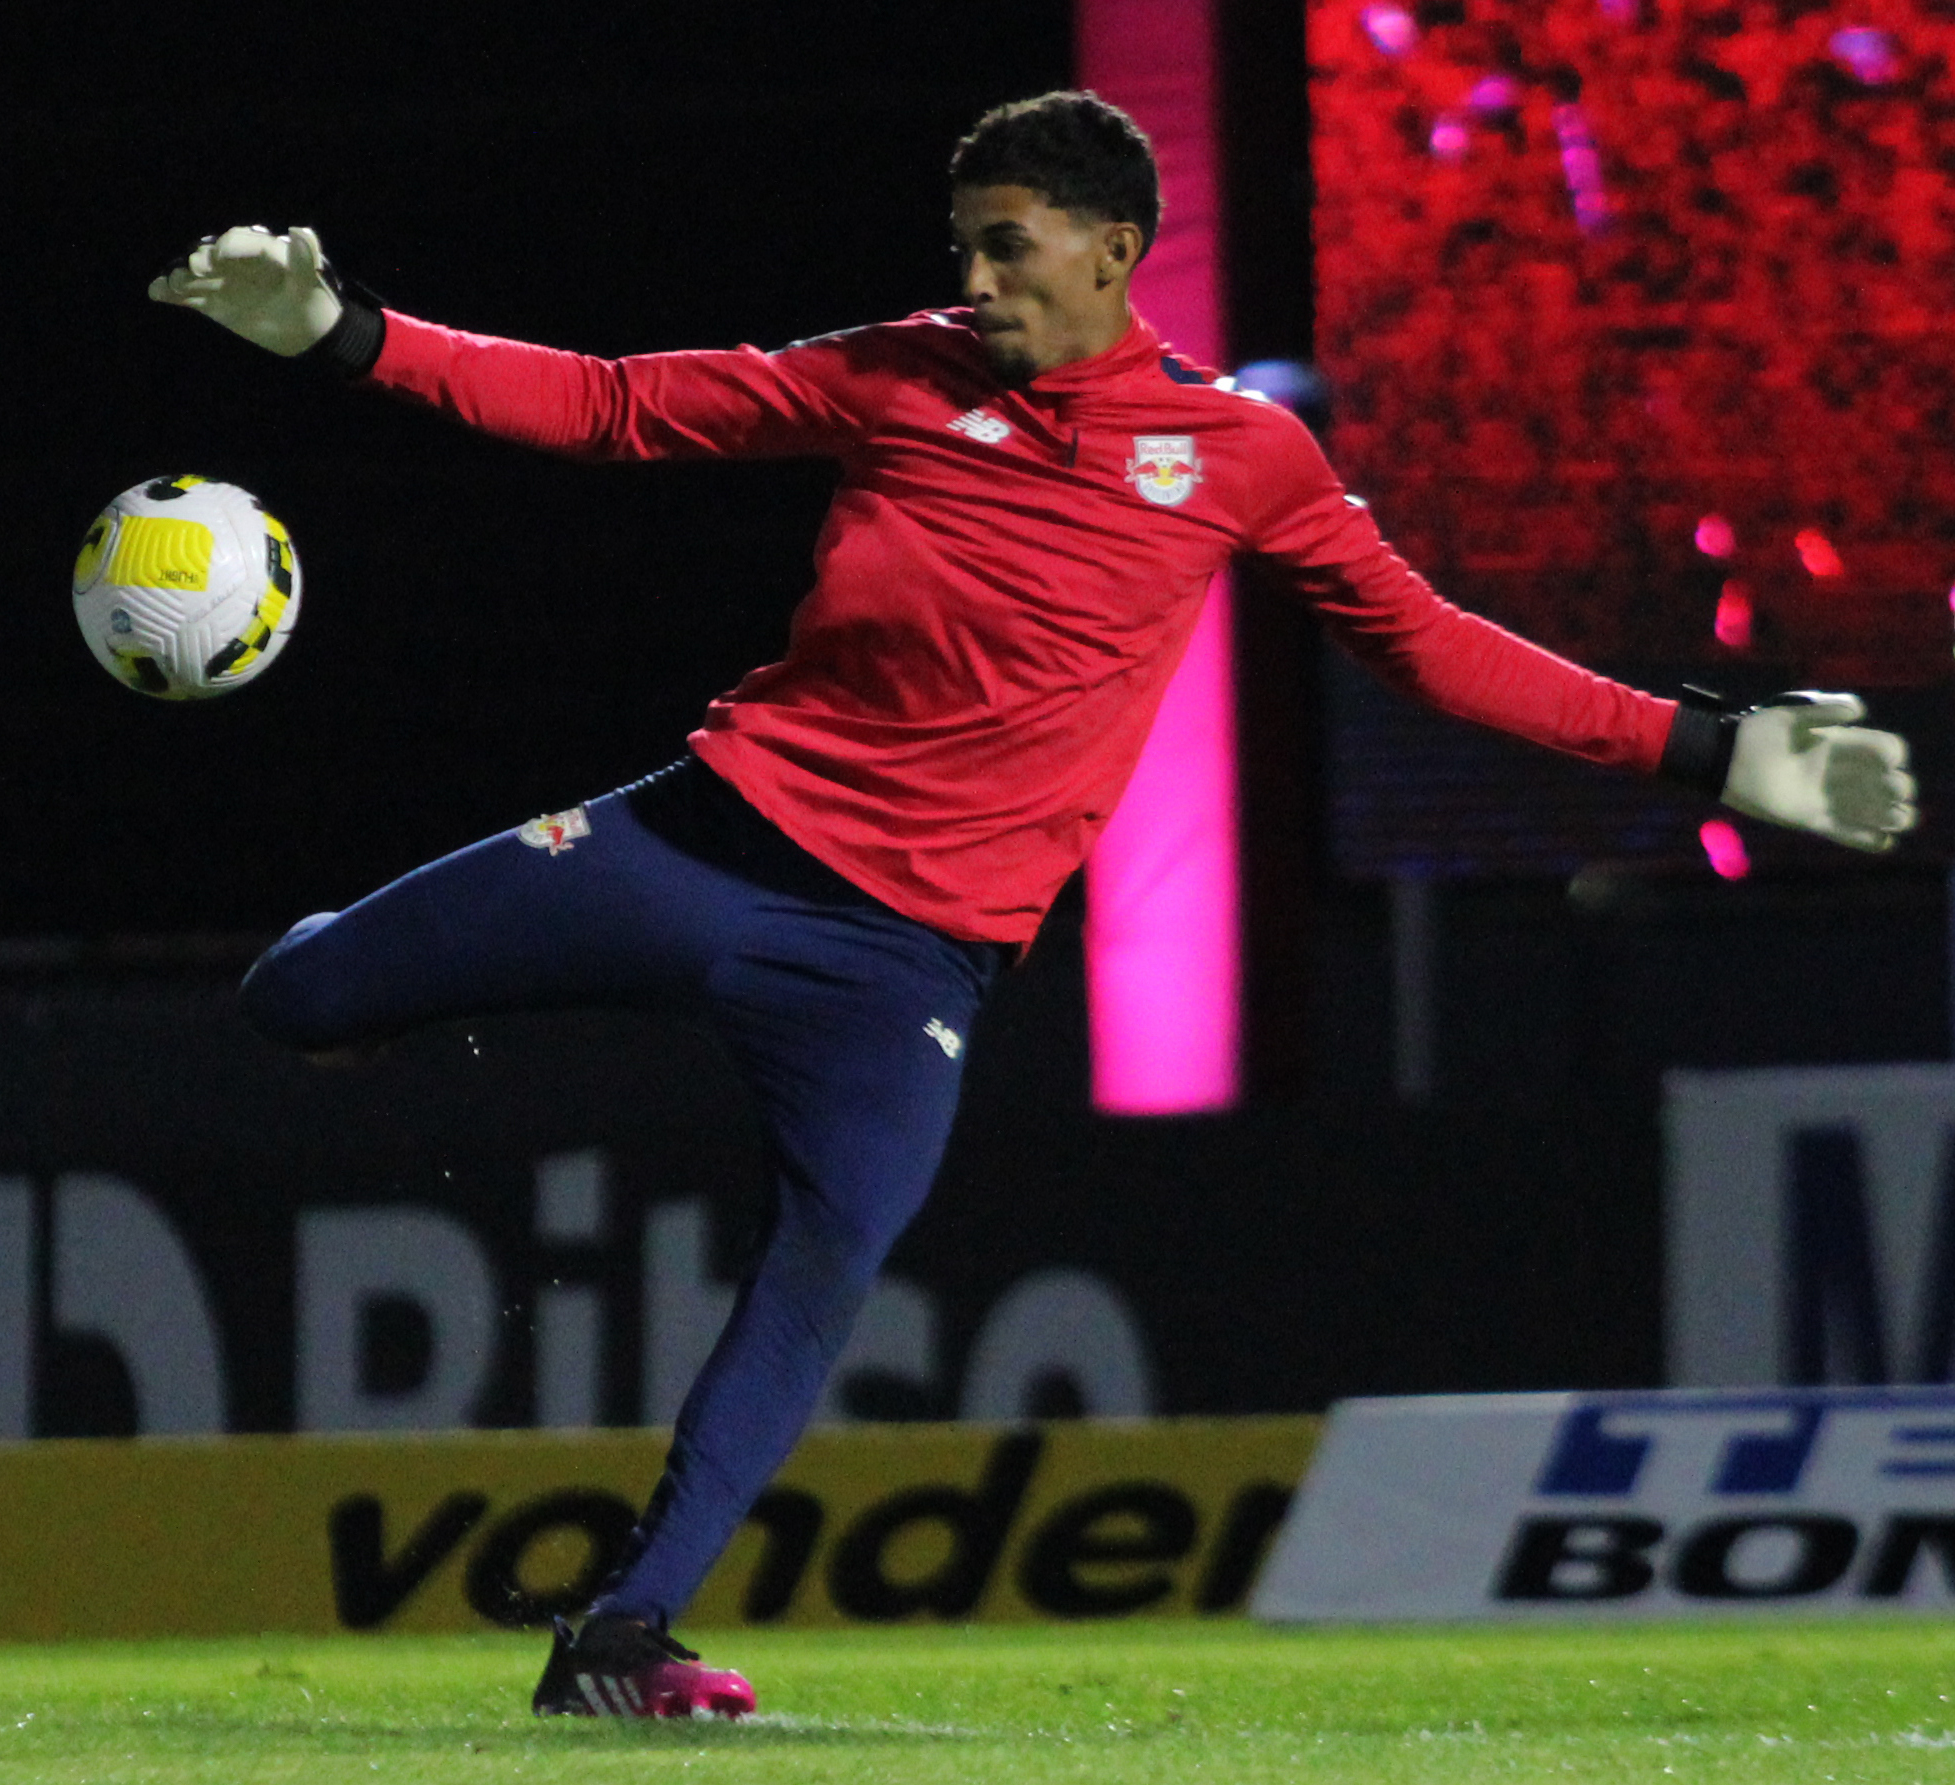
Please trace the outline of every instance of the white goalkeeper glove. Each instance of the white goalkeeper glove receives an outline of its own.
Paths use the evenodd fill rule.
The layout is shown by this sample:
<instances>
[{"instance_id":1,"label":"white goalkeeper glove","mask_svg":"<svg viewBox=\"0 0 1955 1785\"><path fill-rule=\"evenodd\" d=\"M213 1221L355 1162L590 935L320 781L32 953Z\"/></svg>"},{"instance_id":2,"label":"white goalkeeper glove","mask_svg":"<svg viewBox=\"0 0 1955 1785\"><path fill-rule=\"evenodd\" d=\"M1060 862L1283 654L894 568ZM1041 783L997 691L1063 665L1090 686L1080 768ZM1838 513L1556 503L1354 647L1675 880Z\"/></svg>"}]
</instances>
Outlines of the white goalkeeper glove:
<instances>
[{"instance_id":1,"label":"white goalkeeper glove","mask_svg":"<svg viewBox=\"0 0 1955 1785\"><path fill-rule=\"evenodd\" d=\"M1818 835L1868 853L1885 851L1917 821L1915 782L1908 769L1909 745L1898 735L1861 726L1865 705L1853 694L1798 691L1739 714L1721 802L1743 814Z\"/></svg>"},{"instance_id":2,"label":"white goalkeeper glove","mask_svg":"<svg viewBox=\"0 0 1955 1785\"><path fill-rule=\"evenodd\" d=\"M317 344L338 322L344 306L314 231L296 227L287 235L275 235L261 225L234 227L203 241L177 265L151 283L148 296L157 301L199 311L243 338L282 356L295 357Z\"/></svg>"}]
</instances>

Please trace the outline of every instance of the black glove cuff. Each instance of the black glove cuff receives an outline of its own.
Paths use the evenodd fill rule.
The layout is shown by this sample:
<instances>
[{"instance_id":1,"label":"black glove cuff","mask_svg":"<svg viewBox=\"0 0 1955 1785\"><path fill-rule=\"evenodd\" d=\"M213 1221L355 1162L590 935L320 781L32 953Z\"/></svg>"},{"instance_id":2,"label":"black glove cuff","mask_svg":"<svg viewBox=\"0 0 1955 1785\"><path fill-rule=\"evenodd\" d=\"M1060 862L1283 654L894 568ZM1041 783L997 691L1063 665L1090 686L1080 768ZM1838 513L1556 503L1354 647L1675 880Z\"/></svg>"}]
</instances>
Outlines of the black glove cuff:
<instances>
[{"instance_id":1,"label":"black glove cuff","mask_svg":"<svg viewBox=\"0 0 1955 1785\"><path fill-rule=\"evenodd\" d=\"M1715 694L1686 685L1659 766L1659 773L1669 780L1714 798L1722 795L1732 759L1740 715Z\"/></svg>"},{"instance_id":2,"label":"black glove cuff","mask_svg":"<svg viewBox=\"0 0 1955 1785\"><path fill-rule=\"evenodd\" d=\"M367 375L377 362L385 343L386 325L383 311L346 292L342 294L342 313L330 331L301 357L351 380Z\"/></svg>"}]
</instances>

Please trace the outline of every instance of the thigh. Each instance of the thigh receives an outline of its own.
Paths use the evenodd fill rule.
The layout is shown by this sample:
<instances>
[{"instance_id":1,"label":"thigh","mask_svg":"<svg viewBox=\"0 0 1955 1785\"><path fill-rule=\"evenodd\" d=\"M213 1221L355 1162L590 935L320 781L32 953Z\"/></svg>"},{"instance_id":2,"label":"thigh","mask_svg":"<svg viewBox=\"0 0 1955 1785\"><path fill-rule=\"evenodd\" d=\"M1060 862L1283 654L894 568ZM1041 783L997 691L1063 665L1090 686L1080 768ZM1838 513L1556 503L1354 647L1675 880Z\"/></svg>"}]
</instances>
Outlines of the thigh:
<instances>
[{"instance_id":1,"label":"thigh","mask_svg":"<svg viewBox=\"0 0 1955 1785\"><path fill-rule=\"evenodd\" d=\"M884 909L788 909L774 905L750 914L739 945L716 962L709 979L710 1008L762 1107L777 1154L783 1224L821 1227L846 1253L877 1262L923 1202L935 1177L956 1111L968 1039L1001 957L995 948L961 944Z\"/></svg>"},{"instance_id":2,"label":"thigh","mask_svg":"<svg viewBox=\"0 0 1955 1785\"><path fill-rule=\"evenodd\" d=\"M537 820L419 868L339 913L305 919L251 969L241 993L247 1017L272 1037L310 1048L392 1036L425 1022L497 1011L638 1002L702 982L750 890L728 873L685 853L647 828L622 795L610 795L581 807L555 825Z\"/></svg>"}]
</instances>

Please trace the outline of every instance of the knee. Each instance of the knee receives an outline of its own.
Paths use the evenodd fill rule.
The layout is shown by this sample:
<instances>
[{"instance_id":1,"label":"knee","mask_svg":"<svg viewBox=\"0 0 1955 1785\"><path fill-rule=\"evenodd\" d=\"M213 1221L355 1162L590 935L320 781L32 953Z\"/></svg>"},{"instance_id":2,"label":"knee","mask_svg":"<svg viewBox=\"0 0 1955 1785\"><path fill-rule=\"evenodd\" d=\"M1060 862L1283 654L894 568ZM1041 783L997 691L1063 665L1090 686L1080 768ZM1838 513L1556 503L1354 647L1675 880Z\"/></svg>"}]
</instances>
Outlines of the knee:
<instances>
[{"instance_id":1,"label":"knee","mask_svg":"<svg viewBox=\"0 0 1955 1785\"><path fill-rule=\"evenodd\" d=\"M239 988L240 1007L249 1025L270 1040L309 1050L331 1048L352 1038L337 992L341 977L331 970L322 936L337 914L321 912L300 921L251 966Z\"/></svg>"},{"instance_id":2,"label":"knee","mask_svg":"<svg viewBox=\"0 0 1955 1785\"><path fill-rule=\"evenodd\" d=\"M868 1294L901 1228L892 1231L883 1224L860 1220L811 1198L791 1200L784 1208L767 1251L766 1268L807 1294L815 1294L852 1307Z\"/></svg>"},{"instance_id":3,"label":"knee","mask_svg":"<svg viewBox=\"0 0 1955 1785\"><path fill-rule=\"evenodd\" d=\"M821 1357L830 1364L839 1355L875 1283L886 1249L857 1232L821 1224L788 1223L777 1229L763 1257L753 1287L757 1295L788 1308Z\"/></svg>"}]
</instances>

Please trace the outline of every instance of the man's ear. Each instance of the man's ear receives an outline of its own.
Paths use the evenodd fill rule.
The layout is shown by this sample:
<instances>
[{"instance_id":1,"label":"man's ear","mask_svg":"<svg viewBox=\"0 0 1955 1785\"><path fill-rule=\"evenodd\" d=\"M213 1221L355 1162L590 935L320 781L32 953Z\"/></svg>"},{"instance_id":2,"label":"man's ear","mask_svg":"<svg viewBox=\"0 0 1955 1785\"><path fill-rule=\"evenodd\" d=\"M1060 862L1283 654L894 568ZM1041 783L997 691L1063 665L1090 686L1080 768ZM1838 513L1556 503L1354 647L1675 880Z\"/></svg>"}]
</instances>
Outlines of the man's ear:
<instances>
[{"instance_id":1,"label":"man's ear","mask_svg":"<svg viewBox=\"0 0 1955 1785\"><path fill-rule=\"evenodd\" d=\"M1132 222L1114 222L1106 226L1098 269L1100 285L1105 285L1117 278L1131 273L1142 253L1141 231Z\"/></svg>"}]
</instances>

